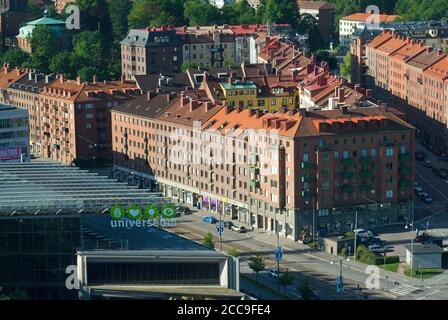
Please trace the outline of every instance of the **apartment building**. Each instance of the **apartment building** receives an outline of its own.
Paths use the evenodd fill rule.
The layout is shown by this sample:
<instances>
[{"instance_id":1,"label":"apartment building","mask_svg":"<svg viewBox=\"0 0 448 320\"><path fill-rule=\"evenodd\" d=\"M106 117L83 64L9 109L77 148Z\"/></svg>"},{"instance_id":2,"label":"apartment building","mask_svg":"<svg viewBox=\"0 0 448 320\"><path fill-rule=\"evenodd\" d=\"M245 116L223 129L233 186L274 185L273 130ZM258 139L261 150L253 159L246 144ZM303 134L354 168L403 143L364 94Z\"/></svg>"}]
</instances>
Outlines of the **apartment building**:
<instances>
[{"instance_id":1,"label":"apartment building","mask_svg":"<svg viewBox=\"0 0 448 320\"><path fill-rule=\"evenodd\" d=\"M45 85L39 95L39 107L34 117L40 117L40 127L36 129L40 135L41 152L43 157L69 164L75 161L111 161L111 130L110 109L139 95L140 91L134 82L125 81L123 77L121 81L110 81L98 82L95 77L91 82L82 82L80 78L68 80L61 75L57 79ZM36 134L36 141L40 137Z\"/></svg>"},{"instance_id":2,"label":"apartment building","mask_svg":"<svg viewBox=\"0 0 448 320\"><path fill-rule=\"evenodd\" d=\"M445 87L442 83L444 62L448 57L439 49L435 50L411 38L398 35L390 31L386 30L366 45L366 64L368 68L368 83L372 85L375 95L382 100L387 102L406 114L407 118L418 130L419 136L431 144L437 152L442 152L448 151L448 134L447 125L448 121L444 103ZM438 64L439 68L434 68L434 64Z\"/></svg>"},{"instance_id":3,"label":"apartment building","mask_svg":"<svg viewBox=\"0 0 448 320\"><path fill-rule=\"evenodd\" d=\"M325 44L327 44L331 41L333 41L334 31L335 8L333 4L327 2L319 1L308 1L298 0L297 2L299 10L300 15L307 14L313 16L317 20L320 34Z\"/></svg>"},{"instance_id":4,"label":"apartment building","mask_svg":"<svg viewBox=\"0 0 448 320\"><path fill-rule=\"evenodd\" d=\"M47 75L31 70L26 70L27 74L13 83L6 89L7 91L10 103L20 108L26 109L29 115L30 137L30 153L36 156L42 156L41 133L42 120L41 109L39 106L40 102L40 94L45 86L48 85L56 79L55 75Z\"/></svg>"},{"instance_id":5,"label":"apartment building","mask_svg":"<svg viewBox=\"0 0 448 320\"><path fill-rule=\"evenodd\" d=\"M56 10L59 14L63 13L64 8L69 4L75 2L75 0L54 0L54 5Z\"/></svg>"},{"instance_id":6,"label":"apartment building","mask_svg":"<svg viewBox=\"0 0 448 320\"><path fill-rule=\"evenodd\" d=\"M339 21L339 40L340 46L349 47L351 42L351 38L354 32L360 27L367 25L369 26L373 23L377 22L380 24L374 27L380 29L383 24L389 22L393 22L400 17L396 15L379 14L376 21L372 13L355 13L348 16L342 17Z\"/></svg>"},{"instance_id":7,"label":"apartment building","mask_svg":"<svg viewBox=\"0 0 448 320\"><path fill-rule=\"evenodd\" d=\"M7 89L11 84L20 79L26 75L26 71L18 69L19 68L10 68L10 64L4 64L2 69L0 69L0 103L10 104L10 96L7 90Z\"/></svg>"},{"instance_id":8,"label":"apartment building","mask_svg":"<svg viewBox=\"0 0 448 320\"><path fill-rule=\"evenodd\" d=\"M271 113L256 109L245 109L207 100L201 93L189 91L176 98L167 94L141 96L138 101L112 109L113 142L115 175L123 180L157 188L167 195L217 214L222 213L247 225L274 232L276 224L281 235L296 240L311 230L313 213L318 227L331 232L340 232L353 229L355 213L358 209L358 226L372 227L406 220L408 212L408 201L412 199L413 175L414 128L380 107L347 108L313 111L280 109Z\"/></svg>"},{"instance_id":9,"label":"apartment building","mask_svg":"<svg viewBox=\"0 0 448 320\"><path fill-rule=\"evenodd\" d=\"M0 163L19 162L30 161L29 138L29 133L30 133L28 121L28 111L6 104L2 103L0 105Z\"/></svg>"},{"instance_id":10,"label":"apartment building","mask_svg":"<svg viewBox=\"0 0 448 320\"><path fill-rule=\"evenodd\" d=\"M159 28L132 29L127 36L121 43L122 63L122 72L128 80L134 75L141 75L155 73L167 73L180 72L182 63L192 63L207 67L220 67L230 64L239 64L243 62L256 63L258 46L256 40L266 36L269 32L280 36L285 35L290 36L292 31L290 26L285 24L275 24L269 27L265 25L251 25L245 24L236 26L223 25L186 27L163 26Z\"/></svg>"}]
</instances>

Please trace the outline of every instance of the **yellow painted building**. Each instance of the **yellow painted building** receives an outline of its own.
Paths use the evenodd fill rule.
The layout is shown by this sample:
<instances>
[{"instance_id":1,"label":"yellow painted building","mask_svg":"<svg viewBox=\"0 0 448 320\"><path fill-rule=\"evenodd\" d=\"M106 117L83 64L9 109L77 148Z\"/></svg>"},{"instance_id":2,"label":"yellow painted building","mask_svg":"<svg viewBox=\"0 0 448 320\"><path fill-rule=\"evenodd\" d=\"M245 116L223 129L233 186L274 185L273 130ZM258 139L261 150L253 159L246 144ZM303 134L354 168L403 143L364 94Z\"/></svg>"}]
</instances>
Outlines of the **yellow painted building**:
<instances>
[{"instance_id":1,"label":"yellow painted building","mask_svg":"<svg viewBox=\"0 0 448 320\"><path fill-rule=\"evenodd\" d=\"M246 108L257 108L262 110L277 111L280 107L285 107L288 109L293 109L298 107L299 96L298 89L296 88L282 86L281 84L275 85L271 87L258 87L254 82L250 81L243 82L238 80L231 83L219 83L225 100L230 106Z\"/></svg>"}]
</instances>

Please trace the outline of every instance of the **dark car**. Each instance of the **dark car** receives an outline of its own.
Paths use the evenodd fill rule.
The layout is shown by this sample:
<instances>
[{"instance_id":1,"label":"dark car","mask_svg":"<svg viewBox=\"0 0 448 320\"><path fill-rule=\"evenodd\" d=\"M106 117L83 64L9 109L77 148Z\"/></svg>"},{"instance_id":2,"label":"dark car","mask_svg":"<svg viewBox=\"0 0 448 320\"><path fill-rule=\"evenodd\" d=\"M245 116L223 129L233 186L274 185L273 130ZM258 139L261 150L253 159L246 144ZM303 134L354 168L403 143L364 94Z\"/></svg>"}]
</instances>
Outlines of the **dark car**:
<instances>
[{"instance_id":1,"label":"dark car","mask_svg":"<svg viewBox=\"0 0 448 320\"><path fill-rule=\"evenodd\" d=\"M438 176L444 179L448 177L448 170L444 168L434 167L433 168L433 172Z\"/></svg>"},{"instance_id":2,"label":"dark car","mask_svg":"<svg viewBox=\"0 0 448 320\"><path fill-rule=\"evenodd\" d=\"M426 157L426 154L424 152L420 151L416 151L415 154L415 159L418 161L424 161Z\"/></svg>"},{"instance_id":3,"label":"dark car","mask_svg":"<svg viewBox=\"0 0 448 320\"><path fill-rule=\"evenodd\" d=\"M440 159L443 161L448 161L448 154L444 153L442 155L441 153Z\"/></svg>"},{"instance_id":4,"label":"dark car","mask_svg":"<svg viewBox=\"0 0 448 320\"><path fill-rule=\"evenodd\" d=\"M176 209L176 214L179 216L187 215L192 213L190 208L181 206L177 206Z\"/></svg>"},{"instance_id":5,"label":"dark car","mask_svg":"<svg viewBox=\"0 0 448 320\"><path fill-rule=\"evenodd\" d=\"M224 224L224 228L229 229L231 229L233 226L234 225L233 222L229 221L224 221L223 224Z\"/></svg>"},{"instance_id":6,"label":"dark car","mask_svg":"<svg viewBox=\"0 0 448 320\"><path fill-rule=\"evenodd\" d=\"M425 243L431 239L431 237L424 233L420 235L415 238L415 241L418 243Z\"/></svg>"}]
</instances>

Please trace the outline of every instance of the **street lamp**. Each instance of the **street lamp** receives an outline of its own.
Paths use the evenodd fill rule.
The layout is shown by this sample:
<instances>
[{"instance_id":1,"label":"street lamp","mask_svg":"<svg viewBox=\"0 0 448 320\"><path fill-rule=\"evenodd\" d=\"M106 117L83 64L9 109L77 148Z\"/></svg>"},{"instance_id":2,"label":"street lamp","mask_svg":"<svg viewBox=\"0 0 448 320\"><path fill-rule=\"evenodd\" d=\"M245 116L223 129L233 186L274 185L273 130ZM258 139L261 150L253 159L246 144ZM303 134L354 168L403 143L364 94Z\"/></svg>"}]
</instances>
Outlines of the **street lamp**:
<instances>
[{"instance_id":1,"label":"street lamp","mask_svg":"<svg viewBox=\"0 0 448 320\"><path fill-rule=\"evenodd\" d=\"M315 197L313 194L312 201L312 236L313 246L315 246ZM304 203L309 204L309 202L307 201Z\"/></svg>"},{"instance_id":2,"label":"street lamp","mask_svg":"<svg viewBox=\"0 0 448 320\"><path fill-rule=\"evenodd\" d=\"M412 278L413 274L413 243L414 239L413 235L414 227L414 221L412 218L412 222L410 224L406 224L405 227L405 229L409 229L410 226L411 230L411 254L410 265L411 271L410 273Z\"/></svg>"}]
</instances>

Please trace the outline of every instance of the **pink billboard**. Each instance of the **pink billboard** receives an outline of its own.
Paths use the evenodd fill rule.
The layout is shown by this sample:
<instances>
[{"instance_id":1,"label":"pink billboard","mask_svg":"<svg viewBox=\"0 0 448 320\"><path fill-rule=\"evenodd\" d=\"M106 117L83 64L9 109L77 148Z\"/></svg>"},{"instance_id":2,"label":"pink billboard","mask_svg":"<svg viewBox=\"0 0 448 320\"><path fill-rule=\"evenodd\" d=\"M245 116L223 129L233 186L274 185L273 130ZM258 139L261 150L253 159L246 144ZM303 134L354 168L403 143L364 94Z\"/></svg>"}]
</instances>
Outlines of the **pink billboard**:
<instances>
[{"instance_id":1,"label":"pink billboard","mask_svg":"<svg viewBox=\"0 0 448 320\"><path fill-rule=\"evenodd\" d=\"M0 149L0 160L11 160L20 159L20 157L22 153L22 148L18 148L20 147L16 148L12 148L4 149Z\"/></svg>"}]
</instances>

